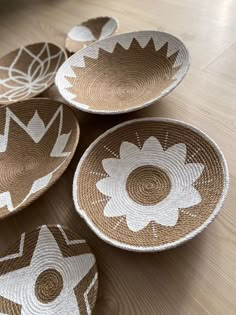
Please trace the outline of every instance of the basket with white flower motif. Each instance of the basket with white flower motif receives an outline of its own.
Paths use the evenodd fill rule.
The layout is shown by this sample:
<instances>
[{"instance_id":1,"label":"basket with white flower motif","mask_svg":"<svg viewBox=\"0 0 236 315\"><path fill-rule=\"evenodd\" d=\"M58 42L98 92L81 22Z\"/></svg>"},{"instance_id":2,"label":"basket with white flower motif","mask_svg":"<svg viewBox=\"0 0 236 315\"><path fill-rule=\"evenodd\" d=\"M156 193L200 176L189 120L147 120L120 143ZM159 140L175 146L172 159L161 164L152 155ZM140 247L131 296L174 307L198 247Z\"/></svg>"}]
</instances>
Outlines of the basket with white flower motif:
<instances>
[{"instance_id":1,"label":"basket with white flower motif","mask_svg":"<svg viewBox=\"0 0 236 315\"><path fill-rule=\"evenodd\" d=\"M170 34L156 31L140 31L113 36L96 42L76 53L64 62L56 74L55 82L63 98L74 107L86 111L99 114L115 114L133 111L144 107L158 100L172 91L182 80L186 74L189 67L190 61L188 52L184 44L177 38Z\"/></svg>"},{"instance_id":2,"label":"basket with white flower motif","mask_svg":"<svg viewBox=\"0 0 236 315\"><path fill-rule=\"evenodd\" d=\"M221 208L227 192L229 179L226 162L222 153L219 148L207 135L195 128L182 122L163 118L148 118L130 121L119 125L109 130L102 135L87 149L78 165L74 179L73 194L76 209L96 234L104 240L115 246L134 251L157 251L167 249L178 245L192 238L204 229L214 218Z\"/></svg>"},{"instance_id":3,"label":"basket with white flower motif","mask_svg":"<svg viewBox=\"0 0 236 315\"><path fill-rule=\"evenodd\" d=\"M0 104L9 104L18 101L28 99L40 94L47 89L54 83L54 79L57 71L66 58L66 54L63 49L52 43L43 42L28 45L17 49L0 58Z\"/></svg>"},{"instance_id":4,"label":"basket with white flower motif","mask_svg":"<svg viewBox=\"0 0 236 315\"><path fill-rule=\"evenodd\" d=\"M22 234L20 238L7 251L4 255L0 257L0 314L10 314L14 315L27 314L38 315L61 314L79 314L84 315L91 314L94 307L97 295L98 281L98 276L95 258L85 240L81 239L81 237L59 226L43 226L33 231Z\"/></svg>"},{"instance_id":5,"label":"basket with white flower motif","mask_svg":"<svg viewBox=\"0 0 236 315\"><path fill-rule=\"evenodd\" d=\"M26 206L45 192L62 174L70 163L77 146L80 132L77 120L72 110L67 106L59 102L41 98L34 98L36 99L22 101L2 107L0 107L0 219Z\"/></svg>"}]
</instances>

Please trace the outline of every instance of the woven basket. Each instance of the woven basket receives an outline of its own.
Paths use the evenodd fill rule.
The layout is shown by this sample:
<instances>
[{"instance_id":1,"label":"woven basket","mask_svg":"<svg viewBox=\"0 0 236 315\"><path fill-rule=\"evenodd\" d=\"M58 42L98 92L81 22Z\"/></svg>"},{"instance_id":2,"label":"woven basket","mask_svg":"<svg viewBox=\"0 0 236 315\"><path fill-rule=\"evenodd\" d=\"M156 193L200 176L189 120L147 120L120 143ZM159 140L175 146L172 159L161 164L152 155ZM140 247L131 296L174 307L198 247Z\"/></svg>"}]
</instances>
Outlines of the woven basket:
<instances>
[{"instance_id":1,"label":"woven basket","mask_svg":"<svg viewBox=\"0 0 236 315\"><path fill-rule=\"evenodd\" d=\"M118 22L115 18L111 17L98 17L96 18L90 19L80 24L75 26L68 32L67 37L65 42L65 46L68 51L72 53L76 52L94 42L98 40L104 39L114 34L118 27Z\"/></svg>"},{"instance_id":2,"label":"woven basket","mask_svg":"<svg viewBox=\"0 0 236 315\"><path fill-rule=\"evenodd\" d=\"M118 114L133 111L144 107L158 100L173 90L181 81L184 77L188 69L190 61L188 51L182 42L175 37L169 34L156 31L141 31L114 36L95 43L83 49L72 56L61 66L56 76L55 82L62 96L73 106L79 109L94 113L103 114Z\"/></svg>"},{"instance_id":3,"label":"woven basket","mask_svg":"<svg viewBox=\"0 0 236 315\"><path fill-rule=\"evenodd\" d=\"M43 226L29 233L23 233L13 246L11 246L0 260L0 313L16 315L23 314L45 315L54 314L78 314L85 315L90 314L94 307L97 295L98 277L95 258L85 240L81 239L81 237L59 226Z\"/></svg>"},{"instance_id":4,"label":"woven basket","mask_svg":"<svg viewBox=\"0 0 236 315\"><path fill-rule=\"evenodd\" d=\"M74 177L73 190L73 196L76 209L95 233L105 241L113 245L124 249L136 251L158 251L174 247L190 239L202 231L214 218L221 208L227 192L229 179L226 161L218 146L204 133L185 123L163 118L147 118L128 121L109 130L99 137L85 152L79 163Z\"/></svg>"},{"instance_id":5,"label":"woven basket","mask_svg":"<svg viewBox=\"0 0 236 315\"><path fill-rule=\"evenodd\" d=\"M62 174L70 163L77 146L79 138L79 126L76 118L72 110L68 107L59 102L41 98L35 98L35 99L18 102L5 107L0 107L0 219L15 211L23 208L44 193Z\"/></svg>"},{"instance_id":6,"label":"woven basket","mask_svg":"<svg viewBox=\"0 0 236 315\"><path fill-rule=\"evenodd\" d=\"M0 104L9 104L21 100L28 99L40 94L53 84L56 72L59 68L66 58L66 54L63 49L51 43L35 43L15 50L0 58Z\"/></svg>"}]
</instances>

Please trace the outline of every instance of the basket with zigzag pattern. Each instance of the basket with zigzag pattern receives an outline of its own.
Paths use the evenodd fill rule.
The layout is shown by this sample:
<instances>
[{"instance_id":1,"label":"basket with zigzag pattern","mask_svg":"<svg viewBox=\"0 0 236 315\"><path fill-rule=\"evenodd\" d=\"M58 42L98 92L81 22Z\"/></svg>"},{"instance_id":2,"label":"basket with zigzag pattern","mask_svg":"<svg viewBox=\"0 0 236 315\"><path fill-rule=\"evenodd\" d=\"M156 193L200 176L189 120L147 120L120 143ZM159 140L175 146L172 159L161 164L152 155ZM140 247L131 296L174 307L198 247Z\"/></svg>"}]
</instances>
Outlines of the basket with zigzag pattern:
<instances>
[{"instance_id":1,"label":"basket with zigzag pattern","mask_svg":"<svg viewBox=\"0 0 236 315\"><path fill-rule=\"evenodd\" d=\"M102 114L115 114L137 110L150 104L172 91L181 81L184 77L189 67L189 55L187 50L183 43L175 37L169 34L156 31L141 31L114 36L95 43L81 50L68 59L60 68L56 76L55 82L62 96L74 107L90 112Z\"/></svg>"}]
</instances>

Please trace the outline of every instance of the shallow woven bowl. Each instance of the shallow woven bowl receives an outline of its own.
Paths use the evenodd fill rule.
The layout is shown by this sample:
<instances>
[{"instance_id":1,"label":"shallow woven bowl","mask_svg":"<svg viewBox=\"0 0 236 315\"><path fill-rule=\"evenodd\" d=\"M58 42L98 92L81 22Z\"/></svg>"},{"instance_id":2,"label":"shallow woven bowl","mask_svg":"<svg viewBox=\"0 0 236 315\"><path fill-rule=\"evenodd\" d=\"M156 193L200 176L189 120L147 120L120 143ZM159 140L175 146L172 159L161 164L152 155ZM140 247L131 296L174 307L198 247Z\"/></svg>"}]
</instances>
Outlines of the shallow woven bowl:
<instances>
[{"instance_id":1,"label":"shallow woven bowl","mask_svg":"<svg viewBox=\"0 0 236 315\"><path fill-rule=\"evenodd\" d=\"M37 98L30 100L22 101L0 108L0 219L9 214L26 206L45 192L62 174L70 163L78 143L79 137L79 126L76 118L71 109L59 102L41 98Z\"/></svg>"},{"instance_id":2,"label":"shallow woven bowl","mask_svg":"<svg viewBox=\"0 0 236 315\"><path fill-rule=\"evenodd\" d=\"M112 35L116 31L118 27L118 23L116 19L111 17L99 17L90 19L80 24L75 26L68 32L65 44L67 50L72 53L76 52L94 42L98 40L104 39Z\"/></svg>"},{"instance_id":3,"label":"shallow woven bowl","mask_svg":"<svg viewBox=\"0 0 236 315\"><path fill-rule=\"evenodd\" d=\"M161 118L146 118L126 122L109 130L99 137L85 152L79 163L75 174L73 186L73 196L76 209L95 233L105 241L113 245L124 249L136 251L158 251L174 247L192 238L204 229L214 218L219 211L227 194L229 177L226 162L222 153L217 145L205 134L192 126L182 122Z\"/></svg>"},{"instance_id":4,"label":"shallow woven bowl","mask_svg":"<svg viewBox=\"0 0 236 315\"><path fill-rule=\"evenodd\" d=\"M187 72L189 65L189 55L187 50L183 43L175 37L169 34L156 31L141 31L114 36L95 43L83 49L72 56L61 66L56 76L55 82L62 96L73 106L79 109L94 113L103 114L118 114L136 110L144 107L161 98L175 88L181 81Z\"/></svg>"},{"instance_id":5,"label":"shallow woven bowl","mask_svg":"<svg viewBox=\"0 0 236 315\"><path fill-rule=\"evenodd\" d=\"M40 94L53 84L56 72L64 61L65 61L66 57L64 50L54 44L42 42L29 45L17 49L0 58L0 104L9 104L21 100L28 99Z\"/></svg>"},{"instance_id":6,"label":"shallow woven bowl","mask_svg":"<svg viewBox=\"0 0 236 315\"><path fill-rule=\"evenodd\" d=\"M81 237L59 226L43 226L29 233L23 233L19 239L7 251L0 259L0 313L16 315L23 314L45 315L50 314L78 314L85 315L90 314L94 307L97 295L98 277L95 258L85 240L81 239Z\"/></svg>"}]
</instances>

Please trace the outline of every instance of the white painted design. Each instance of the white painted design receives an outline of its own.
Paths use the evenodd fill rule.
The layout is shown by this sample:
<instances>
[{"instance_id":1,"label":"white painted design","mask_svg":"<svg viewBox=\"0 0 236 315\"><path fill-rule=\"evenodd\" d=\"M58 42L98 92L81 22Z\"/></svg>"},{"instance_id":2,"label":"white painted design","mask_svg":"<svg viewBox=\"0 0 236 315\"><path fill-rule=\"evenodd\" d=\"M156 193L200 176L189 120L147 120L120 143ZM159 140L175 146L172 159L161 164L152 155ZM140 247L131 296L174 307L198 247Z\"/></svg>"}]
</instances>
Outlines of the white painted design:
<instances>
[{"instance_id":1,"label":"white painted design","mask_svg":"<svg viewBox=\"0 0 236 315\"><path fill-rule=\"evenodd\" d=\"M98 274L96 273L93 279L87 289L84 294L84 298L86 306L87 314L90 315L91 315L92 311L88 300L88 295L90 291L95 284L98 278Z\"/></svg>"},{"instance_id":2,"label":"white painted design","mask_svg":"<svg viewBox=\"0 0 236 315\"><path fill-rule=\"evenodd\" d=\"M92 41L96 40L96 39L89 28L85 26L81 25L76 25L78 26L75 26L69 31L68 36L71 39L75 41L82 41L80 42Z\"/></svg>"},{"instance_id":3,"label":"white painted design","mask_svg":"<svg viewBox=\"0 0 236 315\"><path fill-rule=\"evenodd\" d=\"M52 56L48 43L45 43L39 53L37 54L32 53L27 47L20 48L15 58L9 67L0 66L0 70L2 73L6 72L8 77L4 79L0 79L0 87L3 86L5 91L6 87L8 89L1 94L0 93L0 98L2 103L7 102L12 102L28 98L31 94L35 95L40 93L45 90L52 81L55 75L61 64L64 53L62 50L60 50ZM32 60L28 67L26 72L23 71L16 68L17 64L21 58L21 56L26 54ZM52 60L57 59L55 66L51 72L49 72Z\"/></svg>"},{"instance_id":4,"label":"white painted design","mask_svg":"<svg viewBox=\"0 0 236 315\"><path fill-rule=\"evenodd\" d=\"M80 50L65 61L58 71L55 78L55 83L62 97L75 107L88 112L96 112L100 114L125 113L145 107L169 93L182 81L188 70L190 63L189 53L183 43L177 38L167 33L155 31L141 31L137 32L132 32L109 37L95 42L95 43ZM84 68L85 66L84 57L89 57L94 59L98 59L100 48L108 52L112 53L118 42L125 50L129 49L134 37L143 49L152 38L155 45L155 49L158 50L168 41L168 52L167 57L168 57L177 51L179 51L174 67L181 66L173 78L175 78L168 88L167 88L159 95L153 99L144 103L137 104L137 107L112 112L109 110L98 110L90 109L88 104L81 103L75 99L76 95L67 90L72 86L66 77L74 77L76 76L71 67L77 67Z\"/></svg>"},{"instance_id":5,"label":"white painted design","mask_svg":"<svg viewBox=\"0 0 236 315\"><path fill-rule=\"evenodd\" d=\"M54 146L50 154L51 157L65 157L64 161L58 166L50 173L40 178L36 179L32 185L31 189L28 194L20 204L13 206L10 191L6 192L0 193L0 208L7 206L9 211L13 211L27 201L28 198L33 194L46 187L49 183L53 175L64 163L67 159L71 152L63 152L71 134L71 130L68 134L62 134L63 120L63 104L57 110L46 126L36 110L34 114L26 126L9 108L6 108L6 118L5 123L4 134L0 136L0 154L7 151L9 137L10 123L11 119L28 134L35 143L39 143L43 138L57 118L59 116L59 125L57 138L55 142Z\"/></svg>"},{"instance_id":6,"label":"white painted design","mask_svg":"<svg viewBox=\"0 0 236 315\"><path fill-rule=\"evenodd\" d=\"M7 261L7 260L19 258L23 256L24 250L24 249L25 233L22 233L20 242L19 251L18 253L11 254L7 256L0 258L0 262Z\"/></svg>"},{"instance_id":7,"label":"white painted design","mask_svg":"<svg viewBox=\"0 0 236 315\"><path fill-rule=\"evenodd\" d=\"M108 147L106 146L104 146L104 149L113 155L114 157L119 158L119 156L113 151Z\"/></svg>"},{"instance_id":8,"label":"white painted design","mask_svg":"<svg viewBox=\"0 0 236 315\"><path fill-rule=\"evenodd\" d=\"M40 230L38 240L29 266L8 273L0 276L0 296L1 296L22 306L21 313L23 315L32 315L32 310L34 311L34 315L41 315L62 314L62 309L64 314L80 314L80 312L76 296L75 297L74 289L95 264L95 258L93 254L86 254L70 257L63 257L60 249L53 235L46 226L42 226ZM63 279L63 287L61 292L56 299L48 303L40 303L35 294L35 284L37 279L40 274L49 269L56 269L61 275Z\"/></svg>"},{"instance_id":9,"label":"white painted design","mask_svg":"<svg viewBox=\"0 0 236 315\"><path fill-rule=\"evenodd\" d=\"M153 233L154 238L157 238L158 237L157 233L156 226L155 222L151 222L151 225Z\"/></svg>"},{"instance_id":10,"label":"white painted design","mask_svg":"<svg viewBox=\"0 0 236 315\"><path fill-rule=\"evenodd\" d=\"M120 149L120 159L111 158L102 160L103 168L109 176L98 181L96 185L97 189L103 194L110 197L110 199L104 208L104 215L108 217L126 216L126 221L129 229L134 232L142 230L152 221L164 226L176 226L179 214L179 209L186 208L199 204L201 201L201 197L198 191L194 188L193 184L202 174L204 167L201 163L185 163L187 153L185 143L174 144L165 151L159 141L154 137L149 137L144 143L142 149L132 143L126 142L122 142ZM169 193L165 199L154 205L142 205L131 199L126 189L127 178L136 168L147 165L154 166L163 170L169 177L171 184L171 188Z\"/></svg>"},{"instance_id":11,"label":"white painted design","mask_svg":"<svg viewBox=\"0 0 236 315\"><path fill-rule=\"evenodd\" d=\"M136 135L138 146L140 149L142 148L140 138L138 132L135 133Z\"/></svg>"},{"instance_id":12,"label":"white painted design","mask_svg":"<svg viewBox=\"0 0 236 315\"><path fill-rule=\"evenodd\" d=\"M86 243L86 241L84 240L69 240L66 234L63 229L60 225L57 225L57 226L61 232L64 238L67 245L72 245Z\"/></svg>"},{"instance_id":13,"label":"white painted design","mask_svg":"<svg viewBox=\"0 0 236 315\"><path fill-rule=\"evenodd\" d=\"M106 38L113 34L116 31L117 27L117 22L114 18L110 18L107 23L103 26L100 37L99 36L99 40L105 39Z\"/></svg>"},{"instance_id":14,"label":"white painted design","mask_svg":"<svg viewBox=\"0 0 236 315\"><path fill-rule=\"evenodd\" d=\"M119 221L118 219L118 221L114 226L113 228L114 230L118 228L119 225L123 222L125 218L123 217L121 217Z\"/></svg>"}]
</instances>

